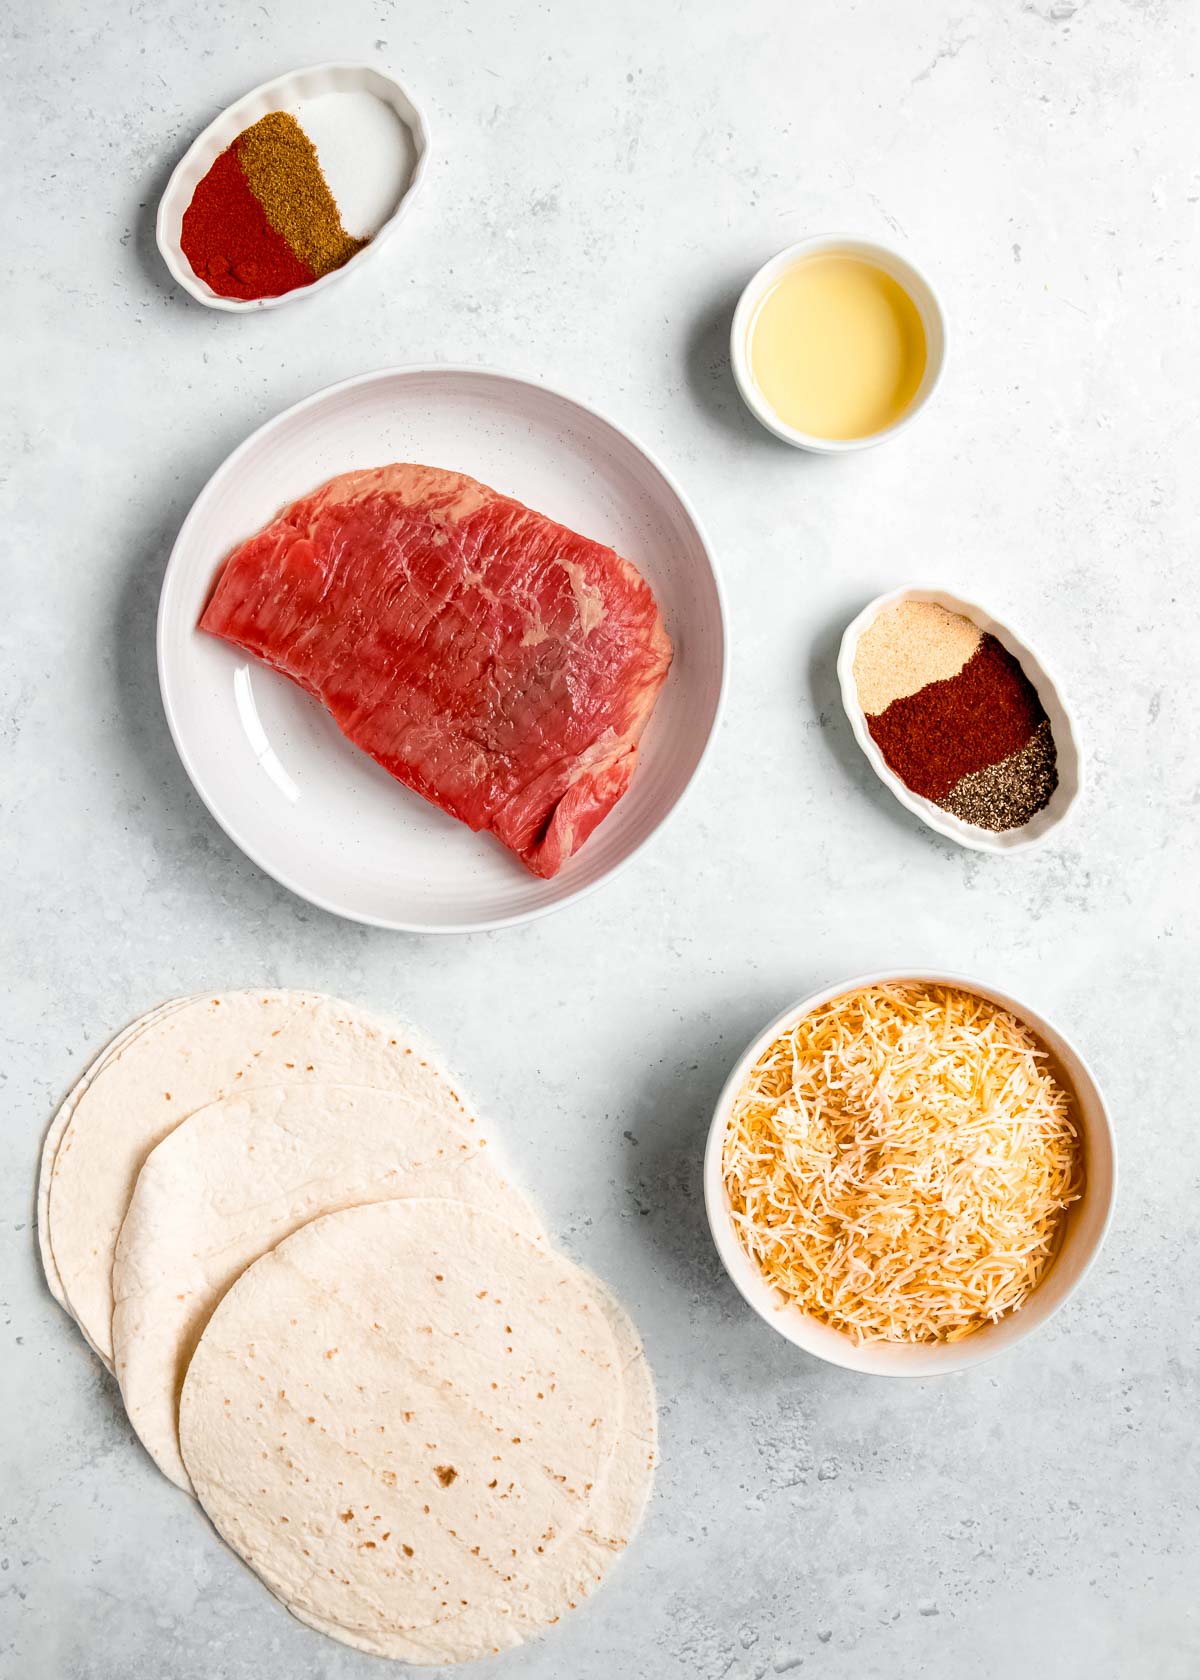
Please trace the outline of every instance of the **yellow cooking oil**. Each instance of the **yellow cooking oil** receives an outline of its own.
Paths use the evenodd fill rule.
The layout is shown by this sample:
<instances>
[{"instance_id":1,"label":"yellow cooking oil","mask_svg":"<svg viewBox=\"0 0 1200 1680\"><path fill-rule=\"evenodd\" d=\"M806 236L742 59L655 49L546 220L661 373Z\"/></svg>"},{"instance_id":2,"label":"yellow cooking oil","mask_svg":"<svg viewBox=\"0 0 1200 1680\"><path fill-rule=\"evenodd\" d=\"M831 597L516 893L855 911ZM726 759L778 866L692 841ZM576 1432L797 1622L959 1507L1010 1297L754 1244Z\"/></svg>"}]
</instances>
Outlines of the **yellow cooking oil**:
<instances>
[{"instance_id":1,"label":"yellow cooking oil","mask_svg":"<svg viewBox=\"0 0 1200 1680\"><path fill-rule=\"evenodd\" d=\"M921 317L911 297L894 278L872 262L850 254L827 252L800 259L769 288L754 314L749 331L749 359L754 380L767 402L784 423L813 437L835 440L859 439L884 430L902 418L919 388L926 367L926 340Z\"/></svg>"}]
</instances>

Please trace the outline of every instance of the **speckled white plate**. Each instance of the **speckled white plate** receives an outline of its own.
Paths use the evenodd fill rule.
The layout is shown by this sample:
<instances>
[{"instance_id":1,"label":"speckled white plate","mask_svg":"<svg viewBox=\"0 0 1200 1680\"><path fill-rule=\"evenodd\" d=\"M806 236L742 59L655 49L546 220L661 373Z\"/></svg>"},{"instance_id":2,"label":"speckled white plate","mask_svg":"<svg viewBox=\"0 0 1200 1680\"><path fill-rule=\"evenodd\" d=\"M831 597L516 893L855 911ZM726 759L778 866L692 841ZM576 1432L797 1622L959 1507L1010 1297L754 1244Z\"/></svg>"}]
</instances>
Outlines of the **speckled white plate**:
<instances>
[{"instance_id":1,"label":"speckled white plate","mask_svg":"<svg viewBox=\"0 0 1200 1680\"><path fill-rule=\"evenodd\" d=\"M937 588L905 587L877 597L850 623L842 638L837 666L842 702L856 740L874 771L896 799L932 829L970 849L1009 854L1041 844L1062 824L1078 798L1083 786L1083 760L1072 714L1064 695L1030 645L983 607ZM994 637L1019 662L1049 718L1057 754L1058 785L1048 804L1021 828L995 833L968 823L914 792L890 769L869 730L858 696L853 670L858 641L880 612L909 600L935 603L950 612L960 614Z\"/></svg>"},{"instance_id":2,"label":"speckled white plate","mask_svg":"<svg viewBox=\"0 0 1200 1680\"><path fill-rule=\"evenodd\" d=\"M674 809L704 757L720 711L725 677L724 608L715 566L695 515L668 473L620 427L559 392L496 371L425 366L368 374L320 392L263 426L232 454L203 490L180 531L164 580L158 622L158 671L168 722L185 767L213 816L247 855L287 887L329 911L368 923L413 931L473 931L502 927L548 913L597 887L630 860ZM327 711L290 681L195 627L225 556L290 502L339 472L411 460L468 473L582 533L611 545L638 566L654 591L674 646L674 663L642 743L638 768L629 791L557 877L538 880L490 836L477 835L402 786L342 736Z\"/></svg>"},{"instance_id":3,"label":"speckled white plate","mask_svg":"<svg viewBox=\"0 0 1200 1680\"><path fill-rule=\"evenodd\" d=\"M328 63L286 74L260 86L224 110L194 141L173 172L159 205L156 223L157 246L174 279L203 305L230 312L247 312L271 308L319 293L376 257L411 202L424 172L429 146L427 123L409 94L393 76L369 65ZM180 245L182 222L195 190L217 158L243 130L273 110L295 115L313 142L348 233L370 237L370 242L344 265L306 286L272 297L241 299L221 296L195 274Z\"/></svg>"}]
</instances>

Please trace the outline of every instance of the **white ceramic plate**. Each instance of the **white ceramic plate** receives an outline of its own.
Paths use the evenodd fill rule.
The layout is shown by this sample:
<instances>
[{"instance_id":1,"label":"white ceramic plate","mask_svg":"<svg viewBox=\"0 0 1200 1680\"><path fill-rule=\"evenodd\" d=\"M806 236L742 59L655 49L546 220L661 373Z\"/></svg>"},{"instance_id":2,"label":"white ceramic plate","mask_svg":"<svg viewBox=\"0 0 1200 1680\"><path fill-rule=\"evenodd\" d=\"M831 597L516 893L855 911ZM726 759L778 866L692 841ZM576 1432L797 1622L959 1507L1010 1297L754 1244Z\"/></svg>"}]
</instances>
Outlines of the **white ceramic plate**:
<instances>
[{"instance_id":1,"label":"white ceramic plate","mask_svg":"<svg viewBox=\"0 0 1200 1680\"><path fill-rule=\"evenodd\" d=\"M875 773L897 800L935 831L970 849L1002 853L1026 850L1044 842L1065 819L1083 790L1083 761L1072 713L1062 692L1031 645L983 607L937 588L905 587L876 598L850 623L842 638L837 666L842 701L856 740ZM881 611L909 600L935 603L950 612L960 614L991 635L1017 660L1036 691L1050 722L1057 753L1058 785L1048 804L1021 828L995 833L968 823L912 791L888 766L870 732L858 698L853 669L858 640Z\"/></svg>"},{"instance_id":2,"label":"white ceramic plate","mask_svg":"<svg viewBox=\"0 0 1200 1680\"><path fill-rule=\"evenodd\" d=\"M408 93L393 76L368 65L328 63L293 72L263 84L224 110L196 139L175 168L159 205L155 228L159 250L174 279L201 303L228 312L260 311L316 294L373 260L397 226L422 178L429 149L426 121ZM217 158L243 130L268 113L283 110L297 118L313 143L349 234L371 236L370 242L344 265L310 284L277 296L246 300L221 296L195 274L180 245L183 218L197 186Z\"/></svg>"},{"instance_id":3,"label":"white ceramic plate","mask_svg":"<svg viewBox=\"0 0 1200 1680\"><path fill-rule=\"evenodd\" d=\"M724 1268L749 1306L784 1338L816 1357L860 1373L888 1376L929 1377L967 1368L1001 1353L1049 1319L1082 1282L1100 1250L1114 1211L1117 1181L1116 1142L1106 1105L1092 1072L1078 1051L1049 1020L1008 994L970 977L938 972L887 971L852 978L813 995L786 1010L759 1035L736 1064L719 1099L709 1133L704 1164L704 1194L709 1225ZM1019 1018L1052 1054L1057 1075L1074 1095L1085 1148L1086 1185L1081 1200L1068 1210L1062 1246L1041 1283L1019 1310L957 1342L928 1344L855 1343L852 1338L785 1302L770 1286L743 1247L734 1226L723 1174L723 1147L733 1103L754 1063L776 1038L804 1016L840 995L871 985L911 980L957 987L981 996Z\"/></svg>"},{"instance_id":4,"label":"white ceramic plate","mask_svg":"<svg viewBox=\"0 0 1200 1680\"><path fill-rule=\"evenodd\" d=\"M684 496L663 469L620 428L561 392L484 370L431 367L370 373L322 391L269 422L239 447L210 480L181 528L164 580L158 622L159 681L173 738L192 781L218 823L255 862L289 888L325 909L363 922L412 931L472 931L509 925L547 913L601 884L636 853L676 805L704 757L720 709L726 673L722 593L705 539ZM466 472L589 537L611 544L637 566L654 590L674 646L674 663L642 743L638 768L629 791L558 877L535 879L489 835L477 835L400 785L342 737L325 709L286 679L195 628L223 559L289 502L340 472L408 460Z\"/></svg>"}]
</instances>

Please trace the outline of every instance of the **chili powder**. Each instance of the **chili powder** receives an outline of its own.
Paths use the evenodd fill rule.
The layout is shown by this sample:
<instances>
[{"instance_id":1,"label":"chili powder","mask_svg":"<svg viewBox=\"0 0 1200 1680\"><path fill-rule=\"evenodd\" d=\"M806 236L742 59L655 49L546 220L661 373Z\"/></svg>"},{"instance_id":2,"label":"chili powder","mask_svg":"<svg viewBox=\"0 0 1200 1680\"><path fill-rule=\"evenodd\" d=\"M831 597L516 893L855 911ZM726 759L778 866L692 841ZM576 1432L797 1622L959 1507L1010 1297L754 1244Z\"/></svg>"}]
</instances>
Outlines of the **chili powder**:
<instances>
[{"instance_id":1,"label":"chili powder","mask_svg":"<svg viewBox=\"0 0 1200 1680\"><path fill-rule=\"evenodd\" d=\"M887 764L913 792L940 804L961 779L998 763L1027 745L1047 716L1019 663L991 634L984 634L975 653L953 677L928 683L916 693L894 701L880 714L867 716L868 727Z\"/></svg>"}]
</instances>

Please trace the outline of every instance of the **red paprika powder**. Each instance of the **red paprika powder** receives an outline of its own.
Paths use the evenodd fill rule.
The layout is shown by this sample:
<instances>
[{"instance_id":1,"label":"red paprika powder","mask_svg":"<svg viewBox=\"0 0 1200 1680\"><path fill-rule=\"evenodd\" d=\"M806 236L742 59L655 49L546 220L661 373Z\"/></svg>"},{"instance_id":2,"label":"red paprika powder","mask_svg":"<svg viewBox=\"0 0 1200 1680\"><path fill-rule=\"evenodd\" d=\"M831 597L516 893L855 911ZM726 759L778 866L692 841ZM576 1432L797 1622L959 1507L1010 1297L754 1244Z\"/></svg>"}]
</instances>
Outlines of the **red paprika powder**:
<instances>
[{"instance_id":1,"label":"red paprika powder","mask_svg":"<svg viewBox=\"0 0 1200 1680\"><path fill-rule=\"evenodd\" d=\"M262 205L250 189L233 145L220 155L197 187L182 220L181 247L195 273L221 296L249 299L279 295L311 283L316 277L312 268L298 257L286 239L272 227Z\"/></svg>"}]
</instances>

